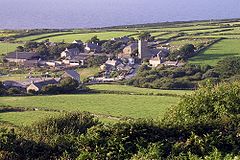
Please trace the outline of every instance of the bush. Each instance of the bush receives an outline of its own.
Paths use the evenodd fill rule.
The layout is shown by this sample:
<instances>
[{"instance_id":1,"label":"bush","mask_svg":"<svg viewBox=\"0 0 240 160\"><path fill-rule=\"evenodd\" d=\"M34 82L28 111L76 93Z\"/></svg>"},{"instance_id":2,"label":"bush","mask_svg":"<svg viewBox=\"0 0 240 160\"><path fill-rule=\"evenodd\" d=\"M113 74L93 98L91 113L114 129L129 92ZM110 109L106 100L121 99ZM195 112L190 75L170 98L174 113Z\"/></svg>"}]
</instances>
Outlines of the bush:
<instances>
[{"instance_id":1,"label":"bush","mask_svg":"<svg viewBox=\"0 0 240 160\"><path fill-rule=\"evenodd\" d=\"M222 120L222 119L240 115L240 82L235 82L230 84L224 83L214 86L211 84L206 85L208 86L203 86L192 94L182 99L178 106L174 108L167 114L166 119L173 123L190 123L205 122L218 120Z\"/></svg>"},{"instance_id":2,"label":"bush","mask_svg":"<svg viewBox=\"0 0 240 160\"><path fill-rule=\"evenodd\" d=\"M80 113L76 112L74 113L66 113L61 115L61 116L49 118L32 126L31 129L36 133L42 135L56 135L71 134L76 135L85 133L87 130L89 128L93 126L98 124L98 120L95 120L93 115L92 115L89 113Z\"/></svg>"},{"instance_id":3,"label":"bush","mask_svg":"<svg viewBox=\"0 0 240 160\"><path fill-rule=\"evenodd\" d=\"M230 58L226 58L218 62L215 68L215 71L219 73L222 78L228 78L235 75L240 74L240 57L228 57Z\"/></svg>"},{"instance_id":4,"label":"bush","mask_svg":"<svg viewBox=\"0 0 240 160\"><path fill-rule=\"evenodd\" d=\"M68 77L61 79L61 80L58 86L60 87L61 93L70 93L76 91L79 86L79 82L78 81L73 79L69 77Z\"/></svg>"},{"instance_id":5,"label":"bush","mask_svg":"<svg viewBox=\"0 0 240 160\"><path fill-rule=\"evenodd\" d=\"M7 92L8 92L9 95L14 95L21 94L21 91L17 88L9 88Z\"/></svg>"}]
</instances>

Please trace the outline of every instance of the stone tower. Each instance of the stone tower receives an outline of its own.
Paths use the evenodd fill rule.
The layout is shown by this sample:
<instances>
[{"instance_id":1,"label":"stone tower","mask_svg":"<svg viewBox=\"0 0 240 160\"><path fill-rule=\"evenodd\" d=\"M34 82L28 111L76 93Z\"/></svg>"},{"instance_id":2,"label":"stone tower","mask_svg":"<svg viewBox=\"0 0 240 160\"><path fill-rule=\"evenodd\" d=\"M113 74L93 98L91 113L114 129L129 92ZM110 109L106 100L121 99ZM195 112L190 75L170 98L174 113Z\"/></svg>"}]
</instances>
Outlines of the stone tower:
<instances>
[{"instance_id":1,"label":"stone tower","mask_svg":"<svg viewBox=\"0 0 240 160\"><path fill-rule=\"evenodd\" d=\"M148 42L145 40L141 40L141 38L138 42L138 57L139 59L143 59L147 57L148 57L148 51L149 53L148 46Z\"/></svg>"}]
</instances>

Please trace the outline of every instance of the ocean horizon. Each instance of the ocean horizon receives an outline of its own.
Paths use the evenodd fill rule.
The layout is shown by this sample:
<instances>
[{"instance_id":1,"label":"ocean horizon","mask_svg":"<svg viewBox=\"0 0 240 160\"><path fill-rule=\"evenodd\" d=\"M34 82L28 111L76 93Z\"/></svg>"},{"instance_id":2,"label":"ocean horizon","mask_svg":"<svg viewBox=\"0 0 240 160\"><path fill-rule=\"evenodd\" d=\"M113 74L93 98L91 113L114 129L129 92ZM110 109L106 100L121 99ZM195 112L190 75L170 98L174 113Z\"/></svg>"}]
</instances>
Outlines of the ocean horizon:
<instances>
[{"instance_id":1,"label":"ocean horizon","mask_svg":"<svg viewBox=\"0 0 240 160\"><path fill-rule=\"evenodd\" d=\"M164 1L160 0L120 0L87 0L89 1L81 0L38 0L34 1L30 0L1 0L0 4L2 8L0 11L0 29L28 29L41 28L58 29L81 28L94 28L114 26L139 24L169 22L180 21L202 20L219 19L240 18L240 1L234 0L224 0L220 1L216 0L203 0L199 1L195 0L181 0L183 1L173 0Z\"/></svg>"}]
</instances>

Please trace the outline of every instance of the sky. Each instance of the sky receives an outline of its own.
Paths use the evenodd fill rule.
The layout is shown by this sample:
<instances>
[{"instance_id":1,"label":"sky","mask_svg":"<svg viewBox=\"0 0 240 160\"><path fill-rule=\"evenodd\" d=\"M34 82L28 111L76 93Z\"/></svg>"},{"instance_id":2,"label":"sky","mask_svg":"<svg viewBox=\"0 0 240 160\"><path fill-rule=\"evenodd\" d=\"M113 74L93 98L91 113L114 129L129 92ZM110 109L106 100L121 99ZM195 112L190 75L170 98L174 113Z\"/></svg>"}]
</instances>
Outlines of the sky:
<instances>
[{"instance_id":1,"label":"sky","mask_svg":"<svg viewBox=\"0 0 240 160\"><path fill-rule=\"evenodd\" d=\"M240 0L0 0L0 28L44 28L53 28L98 27L129 24L148 23L171 21L194 20L212 19L235 18L240 18Z\"/></svg>"}]
</instances>

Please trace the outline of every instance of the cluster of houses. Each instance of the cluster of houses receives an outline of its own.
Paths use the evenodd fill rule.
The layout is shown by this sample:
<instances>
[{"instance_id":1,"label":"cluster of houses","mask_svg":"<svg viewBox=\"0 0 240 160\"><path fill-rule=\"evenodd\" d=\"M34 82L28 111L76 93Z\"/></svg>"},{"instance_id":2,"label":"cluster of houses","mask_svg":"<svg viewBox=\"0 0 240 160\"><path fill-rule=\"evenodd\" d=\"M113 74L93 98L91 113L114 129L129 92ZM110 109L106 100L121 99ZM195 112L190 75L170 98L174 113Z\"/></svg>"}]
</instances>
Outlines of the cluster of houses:
<instances>
[{"instance_id":1,"label":"cluster of houses","mask_svg":"<svg viewBox=\"0 0 240 160\"><path fill-rule=\"evenodd\" d=\"M65 70L61 77L55 78L30 78L24 81L4 81L3 84L6 88L17 88L24 91L28 92L33 91L37 92L41 91L43 87L52 84L58 84L62 78L69 77L81 83L80 79L80 75L77 71L73 70Z\"/></svg>"},{"instance_id":2,"label":"cluster of houses","mask_svg":"<svg viewBox=\"0 0 240 160\"><path fill-rule=\"evenodd\" d=\"M41 60L41 57L39 53L33 52L15 52L9 53L3 58L8 62L12 62L16 63L25 67L45 67L47 66L52 67L63 68L74 67L83 65L88 58L89 57L93 55L98 56L104 56L107 54L102 53L102 49L100 45L93 43L88 43L84 44L80 41L75 40L75 41L71 42L74 44L78 44L84 45L84 50L83 54L78 48L67 48L61 53L59 54L61 55L60 60L53 60L49 61Z\"/></svg>"},{"instance_id":3,"label":"cluster of houses","mask_svg":"<svg viewBox=\"0 0 240 160\"><path fill-rule=\"evenodd\" d=\"M46 67L46 66L60 69L64 70L70 67L78 67L85 64L85 63L91 55L98 56L105 56L109 57L107 61L102 65L100 67L101 71L105 73L101 76L106 78L110 78L112 72L119 72L119 79L123 78L130 74L137 73L135 71L138 67L141 61L145 60L145 59L149 60L150 66L155 67L159 65L176 66L181 66L185 64L175 61L167 61L167 56L168 58L170 52L167 47L157 47L151 43L144 40L132 41L129 37L125 37L113 38L112 41L120 41L124 42L121 51L113 60L109 58L112 57L112 54L107 54L102 52L102 48L99 44L91 43L86 43L84 44L80 41L75 40L71 43L76 44L84 45L84 50L83 54L78 48L67 48L60 54L60 58L57 60L47 61L41 60L39 53L29 52L16 52L10 53L5 56L5 60L9 62L13 62L21 64L25 67L36 67L34 66Z\"/></svg>"}]
</instances>

